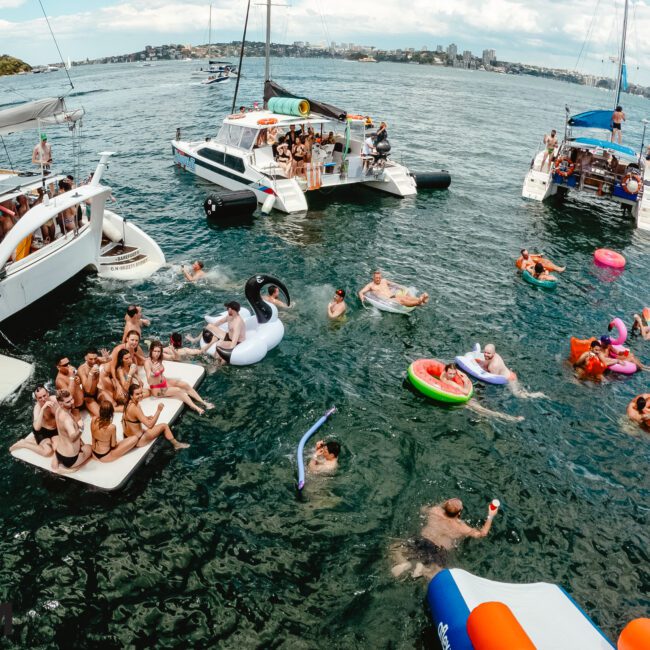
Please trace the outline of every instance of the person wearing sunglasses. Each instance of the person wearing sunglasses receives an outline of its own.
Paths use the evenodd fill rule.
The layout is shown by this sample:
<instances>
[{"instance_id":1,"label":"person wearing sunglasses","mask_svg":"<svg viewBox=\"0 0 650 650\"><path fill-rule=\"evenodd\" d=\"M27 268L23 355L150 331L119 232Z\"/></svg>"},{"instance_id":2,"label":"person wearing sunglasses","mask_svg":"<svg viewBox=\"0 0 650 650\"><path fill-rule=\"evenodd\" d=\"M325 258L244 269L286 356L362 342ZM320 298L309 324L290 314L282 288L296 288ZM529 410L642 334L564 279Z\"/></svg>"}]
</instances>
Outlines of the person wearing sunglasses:
<instances>
[{"instance_id":1,"label":"person wearing sunglasses","mask_svg":"<svg viewBox=\"0 0 650 650\"><path fill-rule=\"evenodd\" d=\"M396 545L392 549L393 562L396 562L391 571L395 578L412 569L412 578L424 577L429 580L448 564L449 553L457 548L461 541L467 538L484 538L489 532L498 507L498 502L493 506L488 505L488 515L482 527L477 529L469 525L461 519L463 504L459 498L452 498L432 506L423 506L420 512L425 521L419 536Z\"/></svg>"},{"instance_id":2,"label":"person wearing sunglasses","mask_svg":"<svg viewBox=\"0 0 650 650\"><path fill-rule=\"evenodd\" d=\"M57 390L66 390L71 394L73 402L72 414L75 418L79 420L79 410L84 404L84 392L81 378L77 373L77 369L71 365L69 358L66 356L61 356L58 360L56 365L57 369L57 375L55 381L55 386Z\"/></svg>"},{"instance_id":3,"label":"person wearing sunglasses","mask_svg":"<svg viewBox=\"0 0 650 650\"><path fill-rule=\"evenodd\" d=\"M336 319L340 318L345 314L347 307L345 301L345 290L340 288L335 291L333 299L327 306L327 311L329 319Z\"/></svg>"}]
</instances>

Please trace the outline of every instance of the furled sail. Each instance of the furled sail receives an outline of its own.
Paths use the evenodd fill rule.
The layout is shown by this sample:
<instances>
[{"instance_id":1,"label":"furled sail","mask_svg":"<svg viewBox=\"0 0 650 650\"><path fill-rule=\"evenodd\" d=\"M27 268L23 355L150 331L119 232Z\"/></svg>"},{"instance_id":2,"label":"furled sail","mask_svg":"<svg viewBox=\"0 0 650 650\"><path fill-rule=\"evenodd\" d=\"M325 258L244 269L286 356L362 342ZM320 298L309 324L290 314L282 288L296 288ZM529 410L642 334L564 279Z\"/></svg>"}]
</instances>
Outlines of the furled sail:
<instances>
[{"instance_id":1,"label":"furled sail","mask_svg":"<svg viewBox=\"0 0 650 650\"><path fill-rule=\"evenodd\" d=\"M38 128L45 125L68 124L73 123L82 117L84 113L84 109L67 110L63 98L47 98L21 104L0 111L0 136L20 131Z\"/></svg>"},{"instance_id":2,"label":"furled sail","mask_svg":"<svg viewBox=\"0 0 650 650\"><path fill-rule=\"evenodd\" d=\"M347 111L332 105L307 98L309 102L312 111L320 115L342 121L346 119ZM266 81L264 88L264 101L265 107L271 97L279 97L299 99L303 99L303 96L296 96L272 81Z\"/></svg>"}]
</instances>

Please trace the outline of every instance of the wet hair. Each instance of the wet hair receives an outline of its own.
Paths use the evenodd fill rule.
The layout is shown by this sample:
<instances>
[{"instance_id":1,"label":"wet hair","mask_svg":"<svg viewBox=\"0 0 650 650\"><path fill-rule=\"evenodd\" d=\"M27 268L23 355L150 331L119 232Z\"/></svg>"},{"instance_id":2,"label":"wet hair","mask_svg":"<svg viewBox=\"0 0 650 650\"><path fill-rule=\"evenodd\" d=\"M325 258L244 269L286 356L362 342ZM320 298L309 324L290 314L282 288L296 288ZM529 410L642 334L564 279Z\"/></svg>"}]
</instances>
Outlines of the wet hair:
<instances>
[{"instance_id":1,"label":"wet hair","mask_svg":"<svg viewBox=\"0 0 650 650\"><path fill-rule=\"evenodd\" d=\"M126 335L126 339L128 339L130 336L135 335L140 339L141 337L140 333L137 330L133 329L131 330L129 330Z\"/></svg>"},{"instance_id":2,"label":"wet hair","mask_svg":"<svg viewBox=\"0 0 650 650\"><path fill-rule=\"evenodd\" d=\"M93 354L97 355L99 354L97 349L94 347L88 347L85 352L85 355L83 356L87 356L89 354Z\"/></svg>"},{"instance_id":3,"label":"wet hair","mask_svg":"<svg viewBox=\"0 0 650 650\"><path fill-rule=\"evenodd\" d=\"M199 267L201 269L205 268L204 267L204 262L199 260L197 260L196 263Z\"/></svg>"},{"instance_id":4,"label":"wet hair","mask_svg":"<svg viewBox=\"0 0 650 650\"><path fill-rule=\"evenodd\" d=\"M205 328L202 332L202 338L205 343L209 343L213 341L214 335L210 330L206 329Z\"/></svg>"},{"instance_id":5,"label":"wet hair","mask_svg":"<svg viewBox=\"0 0 650 650\"><path fill-rule=\"evenodd\" d=\"M101 426L106 426L112 423L112 419L114 414L114 408L112 403L106 400L104 400L99 403L99 409L98 424Z\"/></svg>"},{"instance_id":6,"label":"wet hair","mask_svg":"<svg viewBox=\"0 0 650 650\"><path fill-rule=\"evenodd\" d=\"M48 393L49 396L49 392L45 386L41 384L37 384L39 385L36 385L33 391L34 397L38 391L42 390L46 390Z\"/></svg>"},{"instance_id":7,"label":"wet hair","mask_svg":"<svg viewBox=\"0 0 650 650\"><path fill-rule=\"evenodd\" d=\"M64 389L61 389L57 391L56 395L57 401L61 402L71 396L71 394L68 390Z\"/></svg>"},{"instance_id":8,"label":"wet hair","mask_svg":"<svg viewBox=\"0 0 650 650\"><path fill-rule=\"evenodd\" d=\"M277 286L275 285L270 285L268 288L268 294L272 296L275 292L277 290L279 290Z\"/></svg>"},{"instance_id":9,"label":"wet hair","mask_svg":"<svg viewBox=\"0 0 650 650\"><path fill-rule=\"evenodd\" d=\"M149 357L152 358L152 353L154 349L158 348L160 351L160 355L159 360L162 361L163 359L163 346L161 342L157 340L155 340L150 343L149 350Z\"/></svg>"},{"instance_id":10,"label":"wet hair","mask_svg":"<svg viewBox=\"0 0 650 650\"><path fill-rule=\"evenodd\" d=\"M129 305L129 306L126 311L127 315L132 318L133 317L138 313L138 310L136 305Z\"/></svg>"},{"instance_id":11,"label":"wet hair","mask_svg":"<svg viewBox=\"0 0 650 650\"><path fill-rule=\"evenodd\" d=\"M129 350L125 348L123 348L118 352L117 359L117 367L122 367L124 358L127 354L131 354Z\"/></svg>"},{"instance_id":12,"label":"wet hair","mask_svg":"<svg viewBox=\"0 0 650 650\"><path fill-rule=\"evenodd\" d=\"M636 400L636 404L637 410L641 411L645 409L647 402L646 398L642 396L638 396Z\"/></svg>"},{"instance_id":13,"label":"wet hair","mask_svg":"<svg viewBox=\"0 0 650 650\"><path fill-rule=\"evenodd\" d=\"M172 347L177 349L182 347L182 336L179 332L175 332L170 335L170 344Z\"/></svg>"},{"instance_id":14,"label":"wet hair","mask_svg":"<svg viewBox=\"0 0 650 650\"><path fill-rule=\"evenodd\" d=\"M444 371L446 372L451 369L457 370L457 368L456 364L452 362L445 365Z\"/></svg>"},{"instance_id":15,"label":"wet hair","mask_svg":"<svg viewBox=\"0 0 650 650\"><path fill-rule=\"evenodd\" d=\"M333 454L337 459L339 455L341 447L339 442L333 440L325 443L324 447L325 446L330 454Z\"/></svg>"},{"instance_id":16,"label":"wet hair","mask_svg":"<svg viewBox=\"0 0 650 650\"><path fill-rule=\"evenodd\" d=\"M447 499L442 505L443 510L448 517L453 518L459 517L462 512L463 508L462 503L459 499ZM461 504L459 508L455 508L453 502L457 501Z\"/></svg>"},{"instance_id":17,"label":"wet hair","mask_svg":"<svg viewBox=\"0 0 650 650\"><path fill-rule=\"evenodd\" d=\"M541 262L537 262L534 267L534 270L536 274L540 274L544 272L544 267L542 263Z\"/></svg>"}]
</instances>

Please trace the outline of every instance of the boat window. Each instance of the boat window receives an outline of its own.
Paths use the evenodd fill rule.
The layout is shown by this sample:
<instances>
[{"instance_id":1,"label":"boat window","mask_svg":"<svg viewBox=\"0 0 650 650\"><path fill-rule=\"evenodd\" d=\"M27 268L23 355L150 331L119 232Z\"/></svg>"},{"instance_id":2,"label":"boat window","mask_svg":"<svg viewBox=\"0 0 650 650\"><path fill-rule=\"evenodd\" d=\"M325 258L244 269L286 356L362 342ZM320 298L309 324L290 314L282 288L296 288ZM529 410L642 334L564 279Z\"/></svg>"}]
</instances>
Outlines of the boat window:
<instances>
[{"instance_id":1,"label":"boat window","mask_svg":"<svg viewBox=\"0 0 650 650\"><path fill-rule=\"evenodd\" d=\"M217 137L216 141L226 145L238 147L241 136L244 130L242 127L230 124L224 124L221 128Z\"/></svg>"},{"instance_id":2,"label":"boat window","mask_svg":"<svg viewBox=\"0 0 650 650\"><path fill-rule=\"evenodd\" d=\"M212 161L222 164L224 164L224 152L215 150L210 148L204 148L197 151L197 154Z\"/></svg>"},{"instance_id":3,"label":"boat window","mask_svg":"<svg viewBox=\"0 0 650 650\"><path fill-rule=\"evenodd\" d=\"M243 149L250 150L256 138L258 131L255 129L247 127L242 128L242 133L240 142L239 146Z\"/></svg>"},{"instance_id":4,"label":"boat window","mask_svg":"<svg viewBox=\"0 0 650 650\"><path fill-rule=\"evenodd\" d=\"M228 167L242 173L245 171L245 166L243 160L237 156L226 154L224 163L226 167Z\"/></svg>"}]
</instances>

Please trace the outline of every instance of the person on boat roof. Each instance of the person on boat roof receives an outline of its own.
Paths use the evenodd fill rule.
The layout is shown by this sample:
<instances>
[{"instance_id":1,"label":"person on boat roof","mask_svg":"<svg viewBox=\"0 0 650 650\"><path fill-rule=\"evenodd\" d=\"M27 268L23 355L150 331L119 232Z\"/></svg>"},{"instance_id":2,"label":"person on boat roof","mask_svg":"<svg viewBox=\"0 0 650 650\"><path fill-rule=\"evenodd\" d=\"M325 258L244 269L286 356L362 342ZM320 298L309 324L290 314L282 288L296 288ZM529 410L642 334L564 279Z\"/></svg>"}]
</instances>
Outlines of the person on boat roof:
<instances>
[{"instance_id":1,"label":"person on boat roof","mask_svg":"<svg viewBox=\"0 0 650 650\"><path fill-rule=\"evenodd\" d=\"M619 144L623 143L622 142L622 124L626 119L625 113L624 113L622 108L619 104L613 113L612 118L612 128L611 141L615 142L617 138Z\"/></svg>"}]
</instances>

